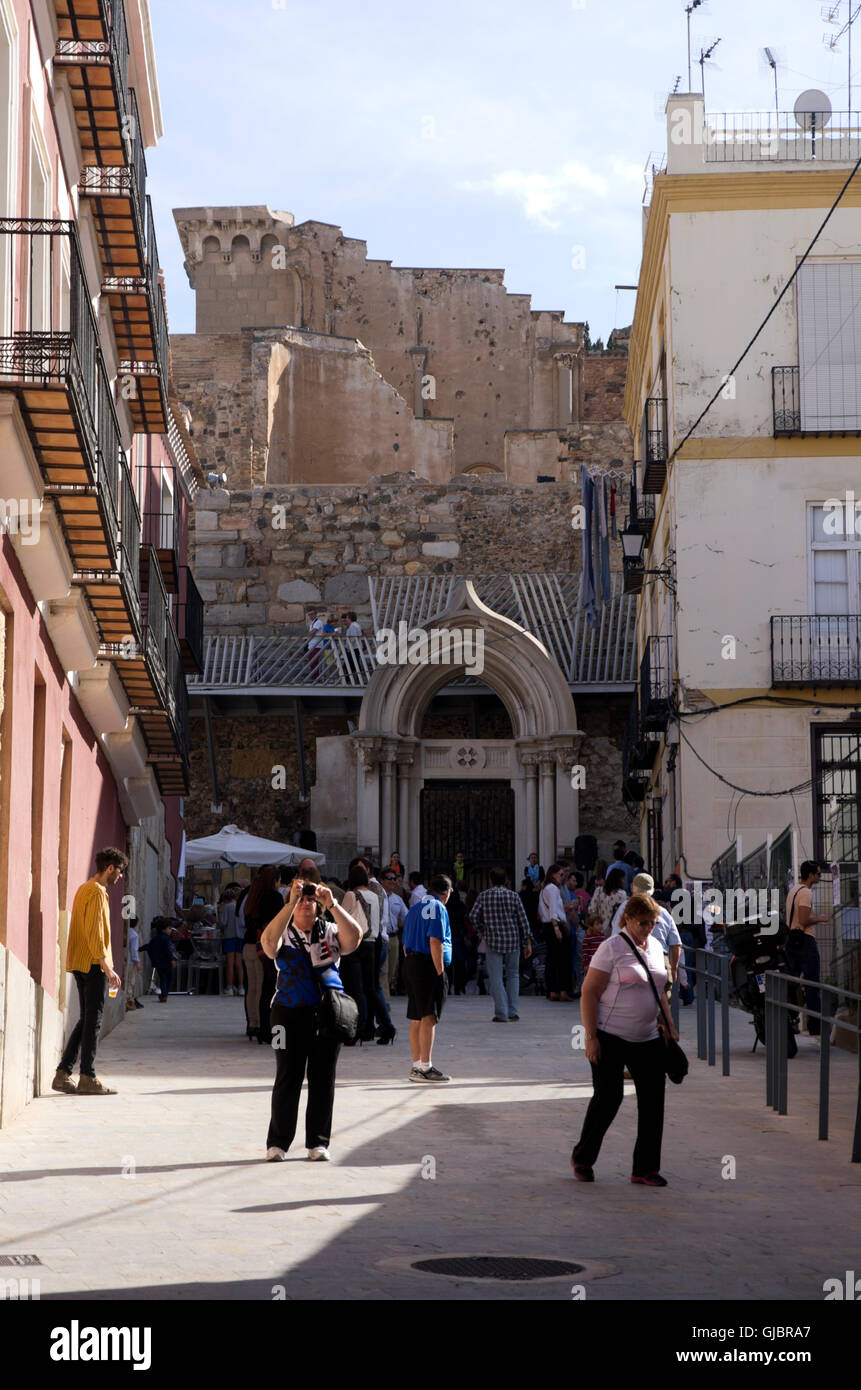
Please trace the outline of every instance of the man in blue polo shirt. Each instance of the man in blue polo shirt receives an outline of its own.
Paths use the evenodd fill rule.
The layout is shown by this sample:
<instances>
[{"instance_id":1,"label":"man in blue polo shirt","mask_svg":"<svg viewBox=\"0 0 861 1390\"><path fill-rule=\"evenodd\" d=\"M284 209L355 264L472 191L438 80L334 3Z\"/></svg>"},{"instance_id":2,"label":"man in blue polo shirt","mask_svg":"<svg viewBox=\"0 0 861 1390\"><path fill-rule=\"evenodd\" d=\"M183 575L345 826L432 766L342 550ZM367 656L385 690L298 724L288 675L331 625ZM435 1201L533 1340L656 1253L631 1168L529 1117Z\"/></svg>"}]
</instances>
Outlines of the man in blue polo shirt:
<instances>
[{"instance_id":1,"label":"man in blue polo shirt","mask_svg":"<svg viewBox=\"0 0 861 1390\"><path fill-rule=\"evenodd\" d=\"M408 996L407 1017L410 1021L410 1041L413 1063L409 1078L410 1082L425 1083L448 1082L452 1078L432 1066L431 1061L436 1026L441 1015L447 993L447 979L445 968L452 959L451 929L446 905L452 890L452 882L446 875L439 875L430 880L430 893L410 908L403 925L404 972Z\"/></svg>"}]
</instances>

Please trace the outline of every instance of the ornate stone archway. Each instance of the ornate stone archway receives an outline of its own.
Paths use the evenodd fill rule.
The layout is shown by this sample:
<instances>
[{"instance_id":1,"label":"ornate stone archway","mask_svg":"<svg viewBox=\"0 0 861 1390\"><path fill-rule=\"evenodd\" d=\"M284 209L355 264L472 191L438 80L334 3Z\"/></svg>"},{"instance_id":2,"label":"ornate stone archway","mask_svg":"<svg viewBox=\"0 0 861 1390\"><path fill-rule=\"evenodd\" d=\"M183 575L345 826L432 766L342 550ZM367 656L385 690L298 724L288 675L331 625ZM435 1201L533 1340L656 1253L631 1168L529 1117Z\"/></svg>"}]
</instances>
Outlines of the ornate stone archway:
<instances>
[{"instance_id":1,"label":"ornate stone archway","mask_svg":"<svg viewBox=\"0 0 861 1390\"><path fill-rule=\"evenodd\" d=\"M458 581L448 606L426 629L468 632L483 641L483 668L480 679L503 701L512 723L512 740L421 740L422 715L435 694L467 669L463 663L383 665L377 668L365 692L357 731L351 736L357 763L357 842L386 857L396 846L412 868L419 864L419 795L425 778L501 777L509 780L515 791L516 853L519 869L532 849L537 849L545 866L578 834L578 792L571 789L571 770L577 763L582 734L577 730L575 707L565 677L545 647L518 624L485 606L468 580Z\"/></svg>"}]
</instances>

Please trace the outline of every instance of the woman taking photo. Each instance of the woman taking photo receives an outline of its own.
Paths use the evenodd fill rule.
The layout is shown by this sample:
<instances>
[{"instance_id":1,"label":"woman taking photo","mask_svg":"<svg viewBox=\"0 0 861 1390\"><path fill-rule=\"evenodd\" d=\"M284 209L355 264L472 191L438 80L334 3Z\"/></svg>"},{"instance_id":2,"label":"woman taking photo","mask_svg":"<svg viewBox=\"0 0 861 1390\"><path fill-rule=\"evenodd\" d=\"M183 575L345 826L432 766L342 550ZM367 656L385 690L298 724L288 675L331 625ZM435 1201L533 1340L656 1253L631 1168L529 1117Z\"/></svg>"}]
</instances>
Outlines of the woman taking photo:
<instances>
[{"instance_id":1,"label":"woman taking photo","mask_svg":"<svg viewBox=\"0 0 861 1390\"><path fill-rule=\"evenodd\" d=\"M660 1173L665 1083L665 1043L658 1030L658 1004L644 966L623 936L628 936L650 972L661 1001L665 1027L672 1038L678 1040L663 993L667 978L663 948L650 937L658 916L658 906L650 896L636 893L628 900L620 924L620 934L605 939L595 951L582 989L581 1014L586 1031L586 1054L591 1066L594 1089L578 1144L573 1149L571 1160L575 1175L582 1182L594 1182L594 1167L605 1135L623 1100L623 1073L627 1066L636 1089L638 1121L637 1138L633 1155L631 1183L663 1188L667 1183Z\"/></svg>"},{"instance_id":2,"label":"woman taking photo","mask_svg":"<svg viewBox=\"0 0 861 1390\"><path fill-rule=\"evenodd\" d=\"M336 1066L341 1040L318 1033L318 1012L322 989L344 991L338 968L339 958L356 950L363 934L357 921L337 903L328 887L295 879L286 904L262 932L261 948L277 969L277 986L271 1010L271 1027L281 1030L276 1049L276 1070L266 1154L267 1162L284 1160L296 1133L301 1088L307 1071L308 1089L305 1123L307 1159L328 1161L334 1099ZM326 920L326 912L335 920Z\"/></svg>"}]
</instances>

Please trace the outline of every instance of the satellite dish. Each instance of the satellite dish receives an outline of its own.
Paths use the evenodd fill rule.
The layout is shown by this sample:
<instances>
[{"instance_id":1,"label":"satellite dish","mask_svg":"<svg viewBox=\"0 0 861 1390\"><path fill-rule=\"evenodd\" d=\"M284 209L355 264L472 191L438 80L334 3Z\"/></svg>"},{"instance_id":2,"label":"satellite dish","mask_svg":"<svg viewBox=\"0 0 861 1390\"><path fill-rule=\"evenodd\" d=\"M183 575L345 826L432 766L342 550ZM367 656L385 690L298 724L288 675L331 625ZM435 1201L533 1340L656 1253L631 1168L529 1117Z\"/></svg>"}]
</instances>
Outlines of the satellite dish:
<instances>
[{"instance_id":1,"label":"satellite dish","mask_svg":"<svg viewBox=\"0 0 861 1390\"><path fill-rule=\"evenodd\" d=\"M809 89L801 94L797 99L794 105L794 113L796 121L803 130L808 131L817 128L821 129L830 120L832 108L830 100L825 93L817 89Z\"/></svg>"}]
</instances>

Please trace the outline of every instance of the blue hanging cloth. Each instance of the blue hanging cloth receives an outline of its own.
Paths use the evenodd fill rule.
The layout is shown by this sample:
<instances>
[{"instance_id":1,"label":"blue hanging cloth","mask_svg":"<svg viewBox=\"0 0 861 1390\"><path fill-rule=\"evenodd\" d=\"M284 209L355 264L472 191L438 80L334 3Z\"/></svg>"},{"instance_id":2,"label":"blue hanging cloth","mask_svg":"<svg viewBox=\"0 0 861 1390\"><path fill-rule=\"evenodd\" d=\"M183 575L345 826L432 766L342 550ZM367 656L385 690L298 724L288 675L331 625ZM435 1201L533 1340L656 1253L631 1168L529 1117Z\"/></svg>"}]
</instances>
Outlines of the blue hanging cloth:
<instances>
[{"instance_id":1,"label":"blue hanging cloth","mask_svg":"<svg viewBox=\"0 0 861 1390\"><path fill-rule=\"evenodd\" d=\"M582 575L581 604L587 624L593 628L598 628L599 622L595 602L596 596L593 564L592 529L594 506L594 484L586 469L585 465L581 464L581 493L585 516L582 544Z\"/></svg>"}]
</instances>

